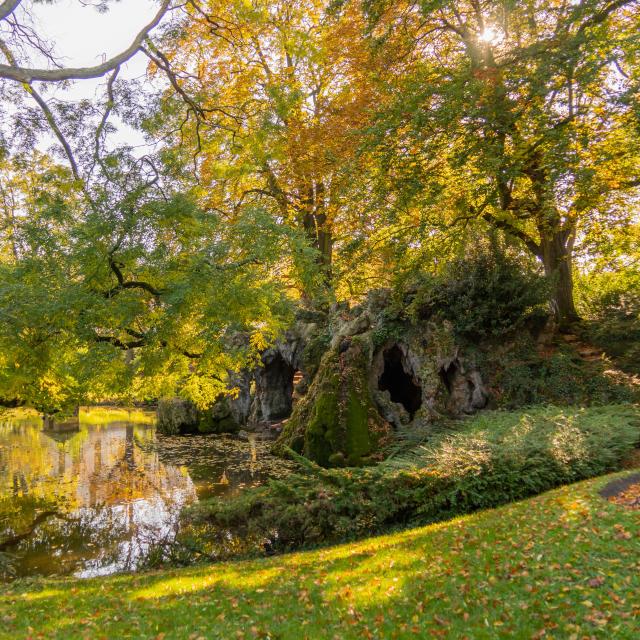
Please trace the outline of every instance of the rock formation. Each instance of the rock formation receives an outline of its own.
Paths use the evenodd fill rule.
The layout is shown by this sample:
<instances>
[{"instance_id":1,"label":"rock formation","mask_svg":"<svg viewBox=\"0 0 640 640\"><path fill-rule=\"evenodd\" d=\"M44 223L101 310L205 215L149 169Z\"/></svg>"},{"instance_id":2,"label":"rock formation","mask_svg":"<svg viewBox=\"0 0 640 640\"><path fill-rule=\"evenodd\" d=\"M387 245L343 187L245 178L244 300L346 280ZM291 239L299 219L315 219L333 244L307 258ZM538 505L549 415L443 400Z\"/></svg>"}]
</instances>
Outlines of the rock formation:
<instances>
[{"instance_id":1,"label":"rock formation","mask_svg":"<svg viewBox=\"0 0 640 640\"><path fill-rule=\"evenodd\" d=\"M474 412L487 404L488 392L474 360L457 342L450 324L408 319L401 311L392 311L390 290L371 291L364 303L353 308L339 304L328 314L302 315L295 324L274 346L263 353L261 366L233 378L234 394L223 397L207 412L194 412L175 400L173 409L161 404L163 421L174 432L190 431L219 432L277 424L283 428L274 450L283 454L288 447L324 466L363 464L375 459L380 447L395 429L427 424L441 414L457 416Z\"/></svg>"}]
</instances>

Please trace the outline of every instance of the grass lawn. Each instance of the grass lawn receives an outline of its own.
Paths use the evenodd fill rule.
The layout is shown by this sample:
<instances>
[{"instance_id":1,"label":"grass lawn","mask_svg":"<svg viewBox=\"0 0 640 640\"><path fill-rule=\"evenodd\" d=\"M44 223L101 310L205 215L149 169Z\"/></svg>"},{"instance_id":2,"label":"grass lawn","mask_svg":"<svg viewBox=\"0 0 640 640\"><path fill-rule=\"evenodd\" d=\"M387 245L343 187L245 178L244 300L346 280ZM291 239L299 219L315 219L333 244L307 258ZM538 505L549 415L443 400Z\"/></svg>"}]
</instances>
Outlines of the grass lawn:
<instances>
[{"instance_id":1,"label":"grass lawn","mask_svg":"<svg viewBox=\"0 0 640 640\"><path fill-rule=\"evenodd\" d=\"M606 502L596 492L617 474L558 489L529 500L435 525L331 548L266 559L84 581L67 579L21 581L0 588L0 638L151 638L160 639L261 638L498 638L640 638L640 513Z\"/></svg>"}]
</instances>

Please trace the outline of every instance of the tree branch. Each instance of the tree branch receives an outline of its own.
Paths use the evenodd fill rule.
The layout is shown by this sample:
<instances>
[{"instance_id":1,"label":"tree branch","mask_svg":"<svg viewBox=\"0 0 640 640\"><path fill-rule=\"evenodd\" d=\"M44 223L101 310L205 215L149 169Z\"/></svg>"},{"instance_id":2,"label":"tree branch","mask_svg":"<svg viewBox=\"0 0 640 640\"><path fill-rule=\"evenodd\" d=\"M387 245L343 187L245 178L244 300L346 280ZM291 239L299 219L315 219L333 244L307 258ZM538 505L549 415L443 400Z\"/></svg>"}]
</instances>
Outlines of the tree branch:
<instances>
[{"instance_id":1,"label":"tree branch","mask_svg":"<svg viewBox=\"0 0 640 640\"><path fill-rule=\"evenodd\" d=\"M9 399L0 397L0 407L8 409L12 409L17 408L24 406L25 402L22 400L15 398Z\"/></svg>"},{"instance_id":2,"label":"tree branch","mask_svg":"<svg viewBox=\"0 0 640 640\"><path fill-rule=\"evenodd\" d=\"M109 344L123 350L128 350L142 347L148 344L148 335L131 329L125 329L124 332L137 339L126 342L114 336L104 336L96 333L93 337L96 342ZM180 350L179 353L190 359L197 359L201 358L203 354L191 352L187 350ZM170 345L164 340L157 342L161 347L166 348ZM214 376L215 379L222 381L219 377Z\"/></svg>"},{"instance_id":3,"label":"tree branch","mask_svg":"<svg viewBox=\"0 0 640 640\"><path fill-rule=\"evenodd\" d=\"M22 0L5 0L0 6L0 20L2 20L9 16L20 4Z\"/></svg>"},{"instance_id":4,"label":"tree branch","mask_svg":"<svg viewBox=\"0 0 640 640\"><path fill-rule=\"evenodd\" d=\"M26 92L30 94L43 113L51 129L63 148L70 164L73 175L76 180L80 180L80 176L77 163L76 163L72 149L58 125L54 115L47 103L31 84L30 82L26 81L22 83ZM0 49L13 69L17 67L16 61L11 51L3 40L0 38Z\"/></svg>"},{"instance_id":5,"label":"tree branch","mask_svg":"<svg viewBox=\"0 0 640 640\"><path fill-rule=\"evenodd\" d=\"M112 111L115 103L113 87L120 71L120 66L116 66L108 80L106 90L107 100L106 107L95 133L94 158L90 173L92 172L96 162L101 166L104 172L108 175L101 157L101 147L103 134L107 125L107 122Z\"/></svg>"},{"instance_id":6,"label":"tree branch","mask_svg":"<svg viewBox=\"0 0 640 640\"><path fill-rule=\"evenodd\" d=\"M136 340L129 342L124 342L118 338L113 336L102 336L98 334L94 334L94 341L101 343L107 343L112 345L118 348L123 350L127 350L136 348L144 346L146 343L145 339Z\"/></svg>"},{"instance_id":7,"label":"tree branch","mask_svg":"<svg viewBox=\"0 0 640 640\"><path fill-rule=\"evenodd\" d=\"M0 77L20 82L28 82L36 81L55 82L65 80L87 79L100 77L128 60L139 51L142 44L149 34L160 22L169 9L172 0L162 0L161 7L151 22L146 25L136 36L129 47L117 55L99 65L88 67L75 68L43 69L19 67L15 68L9 65L0 65ZM10 4L16 0L6 0L4 4Z\"/></svg>"},{"instance_id":8,"label":"tree branch","mask_svg":"<svg viewBox=\"0 0 640 640\"><path fill-rule=\"evenodd\" d=\"M581 24L578 29L578 33L582 33L588 28L601 24L615 11L627 5L633 4L638 0L614 0L601 9L601 10L594 13Z\"/></svg>"},{"instance_id":9,"label":"tree branch","mask_svg":"<svg viewBox=\"0 0 640 640\"><path fill-rule=\"evenodd\" d=\"M158 298L163 293L158 289L157 289L147 282L141 281L125 281L124 277L121 270L121 266L110 255L109 260L109 265L119 283L116 286L103 293L104 298L109 298L113 297L123 290L130 289L141 289Z\"/></svg>"},{"instance_id":10,"label":"tree branch","mask_svg":"<svg viewBox=\"0 0 640 640\"><path fill-rule=\"evenodd\" d=\"M534 255L540 257L542 251L540 245L533 240L530 236L507 221L502 219L498 219L494 217L489 213L486 213L481 217L490 224L521 240Z\"/></svg>"}]
</instances>

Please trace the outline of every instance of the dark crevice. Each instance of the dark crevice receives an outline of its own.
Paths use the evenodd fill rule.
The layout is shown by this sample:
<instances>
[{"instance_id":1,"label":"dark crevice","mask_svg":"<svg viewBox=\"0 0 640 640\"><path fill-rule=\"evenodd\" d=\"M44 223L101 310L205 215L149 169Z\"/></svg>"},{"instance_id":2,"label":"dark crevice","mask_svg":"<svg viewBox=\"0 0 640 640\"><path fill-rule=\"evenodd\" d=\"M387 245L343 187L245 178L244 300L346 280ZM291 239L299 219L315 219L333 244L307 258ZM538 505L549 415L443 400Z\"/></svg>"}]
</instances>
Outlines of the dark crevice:
<instances>
[{"instance_id":1,"label":"dark crevice","mask_svg":"<svg viewBox=\"0 0 640 640\"><path fill-rule=\"evenodd\" d=\"M422 389L416 382L414 377L410 372L406 371L403 361L403 354L400 348L396 344L383 352L384 370L378 381L378 386L381 391L389 391L392 402L401 404L407 411L413 420L414 414L420 409L422 402Z\"/></svg>"},{"instance_id":2,"label":"dark crevice","mask_svg":"<svg viewBox=\"0 0 640 640\"><path fill-rule=\"evenodd\" d=\"M456 365L452 363L447 367L442 367L439 372L440 377L449 394L451 393L452 388L453 384L457 371Z\"/></svg>"}]
</instances>

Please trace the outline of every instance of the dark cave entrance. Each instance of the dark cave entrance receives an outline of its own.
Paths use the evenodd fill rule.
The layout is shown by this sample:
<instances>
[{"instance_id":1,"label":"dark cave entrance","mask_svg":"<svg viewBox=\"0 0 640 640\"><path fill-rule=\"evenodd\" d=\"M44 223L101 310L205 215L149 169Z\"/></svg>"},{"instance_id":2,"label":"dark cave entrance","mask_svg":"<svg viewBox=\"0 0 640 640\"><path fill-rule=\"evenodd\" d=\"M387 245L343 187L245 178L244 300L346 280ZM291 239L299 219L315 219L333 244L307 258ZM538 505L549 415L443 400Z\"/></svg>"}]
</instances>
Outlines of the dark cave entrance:
<instances>
[{"instance_id":1,"label":"dark cave entrance","mask_svg":"<svg viewBox=\"0 0 640 640\"><path fill-rule=\"evenodd\" d=\"M412 418L421 406L422 402L422 388L417 384L413 375L405 369L403 351L396 345L385 350L383 354L384 362L384 370L378 381L378 386L381 391L389 391L391 400L396 403L402 404Z\"/></svg>"},{"instance_id":2,"label":"dark cave entrance","mask_svg":"<svg viewBox=\"0 0 640 640\"><path fill-rule=\"evenodd\" d=\"M259 379L259 392L262 408L263 418L268 421L281 420L289 417L292 413L293 405L294 378L297 372L280 354L276 354L269 362L265 363Z\"/></svg>"}]
</instances>

